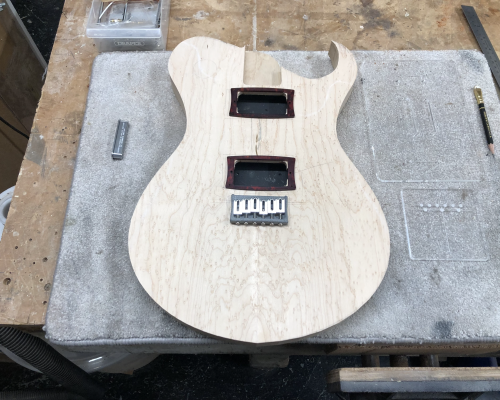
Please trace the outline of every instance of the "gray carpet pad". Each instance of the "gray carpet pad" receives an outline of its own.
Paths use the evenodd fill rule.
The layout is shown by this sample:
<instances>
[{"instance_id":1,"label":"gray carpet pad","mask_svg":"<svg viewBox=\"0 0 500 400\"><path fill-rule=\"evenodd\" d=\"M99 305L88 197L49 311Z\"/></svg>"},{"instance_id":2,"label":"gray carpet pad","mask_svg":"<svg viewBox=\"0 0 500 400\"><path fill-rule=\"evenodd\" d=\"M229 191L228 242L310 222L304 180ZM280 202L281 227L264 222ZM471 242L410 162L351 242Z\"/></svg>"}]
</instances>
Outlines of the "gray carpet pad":
<instances>
[{"instance_id":1,"label":"gray carpet pad","mask_svg":"<svg viewBox=\"0 0 500 400\"><path fill-rule=\"evenodd\" d=\"M497 296L500 285L499 253L499 162L489 155L472 87L482 86L493 134L500 140L500 107L488 66L482 54L474 51L389 52L355 52L359 70L353 92L339 118L338 133L341 145L377 195L387 219L391 237L391 255L388 271L378 291L359 311L341 323L319 334L300 341L304 343L471 343L500 340L500 305ZM167 69L170 52L153 53L111 53L100 55L94 63L87 105L46 324L46 335L51 342L83 351L117 351L184 352L253 351L243 345L210 338L185 326L160 308L141 287L131 267L127 245L129 223L138 199L153 176L173 152L183 137L186 121L173 92ZM271 53L283 67L306 77L320 77L332 71L327 52L301 52L285 51ZM118 118L131 122L123 160L113 162L111 154Z\"/></svg>"}]
</instances>

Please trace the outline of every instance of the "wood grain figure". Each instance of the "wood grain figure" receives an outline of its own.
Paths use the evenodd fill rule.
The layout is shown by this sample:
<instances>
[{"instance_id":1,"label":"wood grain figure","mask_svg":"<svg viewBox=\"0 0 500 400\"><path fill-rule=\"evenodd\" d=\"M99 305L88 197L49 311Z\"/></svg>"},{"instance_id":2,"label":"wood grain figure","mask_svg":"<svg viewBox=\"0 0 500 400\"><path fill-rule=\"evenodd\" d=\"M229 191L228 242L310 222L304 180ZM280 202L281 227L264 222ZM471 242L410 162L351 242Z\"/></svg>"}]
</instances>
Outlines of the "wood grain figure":
<instances>
[{"instance_id":1,"label":"wood grain figure","mask_svg":"<svg viewBox=\"0 0 500 400\"><path fill-rule=\"evenodd\" d=\"M336 132L337 117L349 94L357 74L357 66L352 54L343 46L333 42L329 53L335 69L332 73L319 79L306 79L274 65L267 56L260 61L255 53L245 63L245 49L206 37L194 37L179 44L170 57L169 72L187 115L186 133L180 145L147 186L136 207L129 230L129 253L135 273L148 294L167 312L193 328L221 338L254 343L273 343L290 341L322 331L350 316L372 296L382 280L388 265L390 247L389 233L384 214L373 192L339 145ZM284 227L238 226L229 223L231 194L251 194L271 196L277 192L250 192L226 189L227 156L268 155L295 158L296 190L285 192L289 200L289 225ZM229 116L231 89L258 85L294 90L295 118L277 119L236 118ZM269 66L268 74L248 69Z\"/></svg>"}]
</instances>

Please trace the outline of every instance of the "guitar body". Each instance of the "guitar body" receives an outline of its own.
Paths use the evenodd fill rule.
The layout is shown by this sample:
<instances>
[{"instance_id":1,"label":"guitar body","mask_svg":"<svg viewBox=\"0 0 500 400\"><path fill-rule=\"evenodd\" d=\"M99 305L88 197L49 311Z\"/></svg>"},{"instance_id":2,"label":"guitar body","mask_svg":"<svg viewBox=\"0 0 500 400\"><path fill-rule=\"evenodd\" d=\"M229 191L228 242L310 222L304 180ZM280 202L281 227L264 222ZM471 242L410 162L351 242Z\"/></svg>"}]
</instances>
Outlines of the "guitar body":
<instances>
[{"instance_id":1,"label":"guitar body","mask_svg":"<svg viewBox=\"0 0 500 400\"><path fill-rule=\"evenodd\" d=\"M290 341L320 332L345 319L361 307L376 291L387 269L390 250L389 233L385 217L373 192L339 145L336 132L337 117L349 94L357 74L357 66L352 54L343 46L332 42L330 53L335 71L319 79L306 79L281 68L271 79L272 87L294 90L294 118L241 118L229 116L231 104L231 88L245 88L245 50L211 38L195 37L180 43L170 57L169 72L185 110L187 118L186 133L180 145L152 179L137 204L129 229L129 252L133 268L144 289L167 312L189 326L220 338L255 343L273 343ZM228 170L227 156L262 155L295 158L295 189L284 192L226 189ZM233 195L288 196L288 226L244 226L229 223Z\"/></svg>"}]
</instances>

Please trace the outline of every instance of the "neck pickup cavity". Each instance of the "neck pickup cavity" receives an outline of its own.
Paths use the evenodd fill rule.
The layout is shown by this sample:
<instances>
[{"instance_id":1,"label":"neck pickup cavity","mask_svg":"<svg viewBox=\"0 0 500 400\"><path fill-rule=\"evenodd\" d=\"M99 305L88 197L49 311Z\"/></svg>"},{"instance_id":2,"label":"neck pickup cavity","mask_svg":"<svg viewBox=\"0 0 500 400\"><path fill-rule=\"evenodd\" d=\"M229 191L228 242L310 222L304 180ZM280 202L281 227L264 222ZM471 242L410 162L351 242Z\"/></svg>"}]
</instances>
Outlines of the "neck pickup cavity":
<instances>
[{"instance_id":1,"label":"neck pickup cavity","mask_svg":"<svg viewBox=\"0 0 500 400\"><path fill-rule=\"evenodd\" d=\"M231 156L227 157L228 169L226 188L238 190L271 191L283 191L296 189L294 172L295 158L289 157L267 156Z\"/></svg>"},{"instance_id":2,"label":"neck pickup cavity","mask_svg":"<svg viewBox=\"0 0 500 400\"><path fill-rule=\"evenodd\" d=\"M229 116L245 118L268 118L272 119L283 118L294 118L294 112L293 100L294 96L294 90L275 88L231 88L231 106Z\"/></svg>"}]
</instances>

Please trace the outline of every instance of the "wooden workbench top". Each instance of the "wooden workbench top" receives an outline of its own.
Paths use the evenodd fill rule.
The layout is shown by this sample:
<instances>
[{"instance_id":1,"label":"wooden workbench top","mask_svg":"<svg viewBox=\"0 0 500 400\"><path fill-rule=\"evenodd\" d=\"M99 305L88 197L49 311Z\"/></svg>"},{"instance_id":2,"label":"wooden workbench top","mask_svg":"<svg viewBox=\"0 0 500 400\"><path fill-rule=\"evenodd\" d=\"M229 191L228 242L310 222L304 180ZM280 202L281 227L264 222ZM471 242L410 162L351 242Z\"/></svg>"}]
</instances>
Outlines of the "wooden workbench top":
<instances>
[{"instance_id":1,"label":"wooden workbench top","mask_svg":"<svg viewBox=\"0 0 500 400\"><path fill-rule=\"evenodd\" d=\"M57 258L80 132L83 119L92 63L97 54L92 41L85 37L86 16L91 5L91 0L66 0L51 57L46 81L33 126L30 140L21 169L9 215L0 245L0 325L6 325L39 328L44 322ZM286 1L265 2L261 0L231 1L222 2L193 0L187 3L181 0L172 0L168 44L169 51L183 40L193 36L209 36L252 50L327 50L332 38L353 50L420 50L473 49L478 47L460 8L461 2L454 0L431 0L419 2L407 0L309 1L307 5ZM469 2L476 10L495 48L500 50L500 10L497 0L475 0Z\"/></svg>"}]
</instances>

